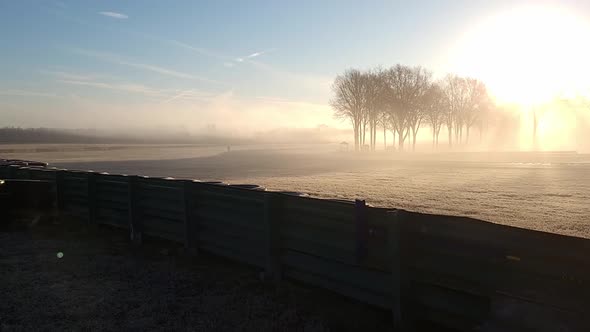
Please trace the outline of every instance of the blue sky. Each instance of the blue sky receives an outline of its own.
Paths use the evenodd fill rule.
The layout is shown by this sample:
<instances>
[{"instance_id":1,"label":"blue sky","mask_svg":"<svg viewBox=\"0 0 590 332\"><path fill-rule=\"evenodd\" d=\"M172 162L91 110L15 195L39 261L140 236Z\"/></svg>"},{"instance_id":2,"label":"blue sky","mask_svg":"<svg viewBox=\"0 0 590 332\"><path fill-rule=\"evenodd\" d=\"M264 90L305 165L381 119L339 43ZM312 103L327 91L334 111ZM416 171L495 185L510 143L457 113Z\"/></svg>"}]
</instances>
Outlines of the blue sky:
<instances>
[{"instance_id":1,"label":"blue sky","mask_svg":"<svg viewBox=\"0 0 590 332\"><path fill-rule=\"evenodd\" d=\"M367 68L379 65L388 66L397 63L426 66L437 73L449 72L449 50L475 23L489 15L516 5L514 1L202 1L30 1L0 1L0 125L64 127L125 127L164 126L197 129L210 123L229 128L241 127L246 128L288 126L310 127L323 123L338 125L329 108L330 84L335 76L350 67ZM575 10L590 10L582 1L566 4Z\"/></svg>"}]
</instances>

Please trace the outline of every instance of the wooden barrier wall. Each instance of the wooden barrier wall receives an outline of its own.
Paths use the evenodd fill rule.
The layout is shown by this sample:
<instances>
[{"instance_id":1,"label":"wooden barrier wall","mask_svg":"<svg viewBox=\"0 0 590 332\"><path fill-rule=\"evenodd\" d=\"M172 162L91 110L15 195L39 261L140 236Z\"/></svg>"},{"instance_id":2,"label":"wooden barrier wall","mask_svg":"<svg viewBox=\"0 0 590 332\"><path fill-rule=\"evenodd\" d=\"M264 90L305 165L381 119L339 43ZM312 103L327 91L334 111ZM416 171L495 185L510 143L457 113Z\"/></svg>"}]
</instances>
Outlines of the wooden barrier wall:
<instances>
[{"instance_id":1,"label":"wooden barrier wall","mask_svg":"<svg viewBox=\"0 0 590 332\"><path fill-rule=\"evenodd\" d=\"M60 211L89 223L104 224L129 230L132 241L140 243L144 235L158 237L182 243L192 251L203 250L261 268L269 279L277 281L284 277L305 282L375 306L391 309L395 328L412 329L413 322L428 321L461 330L499 326L503 330L521 330L535 323L523 322L522 315L540 313L565 326L589 326L588 303L590 299L590 240L498 225L469 218L433 215L370 207L362 201L353 202L317 199L194 181L39 168L25 168L0 166L0 176L54 181Z\"/></svg>"}]
</instances>

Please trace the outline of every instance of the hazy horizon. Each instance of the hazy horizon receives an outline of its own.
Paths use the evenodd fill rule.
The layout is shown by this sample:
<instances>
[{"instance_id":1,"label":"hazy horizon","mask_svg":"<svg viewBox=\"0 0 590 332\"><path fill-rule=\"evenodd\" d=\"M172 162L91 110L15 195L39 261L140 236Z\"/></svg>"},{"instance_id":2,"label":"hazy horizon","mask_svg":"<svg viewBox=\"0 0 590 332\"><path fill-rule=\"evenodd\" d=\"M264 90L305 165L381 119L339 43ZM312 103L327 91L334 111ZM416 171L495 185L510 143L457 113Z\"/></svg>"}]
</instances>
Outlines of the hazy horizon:
<instances>
[{"instance_id":1,"label":"hazy horizon","mask_svg":"<svg viewBox=\"0 0 590 332\"><path fill-rule=\"evenodd\" d=\"M497 105L524 118L533 107L544 107L554 99L585 100L590 92L590 67L584 65L590 54L590 47L580 41L590 33L590 4L573 1L516 1L474 2L470 1L403 3L302 3L295 5L257 2L245 4L176 2L174 6L151 1L148 6L113 1L85 4L69 1L0 3L0 23L3 33L0 91L0 110L3 126L74 128L123 131L131 129L166 128L197 134L210 124L223 132L243 136L279 128L314 128L320 125L343 129L351 128L348 121L335 118L330 103L334 78L348 68L366 69L400 64L426 67L437 79L449 73L474 77L484 82ZM589 122L587 108L572 117L551 114L540 119L546 140L555 141L555 131L585 132ZM576 134L547 149L586 149L587 135Z\"/></svg>"}]
</instances>

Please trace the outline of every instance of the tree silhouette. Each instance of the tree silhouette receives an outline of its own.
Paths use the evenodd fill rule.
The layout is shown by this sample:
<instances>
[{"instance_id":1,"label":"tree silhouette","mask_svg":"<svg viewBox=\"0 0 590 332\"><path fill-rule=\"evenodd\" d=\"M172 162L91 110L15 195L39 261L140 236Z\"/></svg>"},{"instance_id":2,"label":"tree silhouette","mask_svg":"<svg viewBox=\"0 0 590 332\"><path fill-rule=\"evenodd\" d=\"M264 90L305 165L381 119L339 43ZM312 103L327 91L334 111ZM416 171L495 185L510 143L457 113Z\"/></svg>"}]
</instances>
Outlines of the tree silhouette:
<instances>
[{"instance_id":1,"label":"tree silhouette","mask_svg":"<svg viewBox=\"0 0 590 332\"><path fill-rule=\"evenodd\" d=\"M424 97L425 114L425 118L432 130L432 144L433 148L438 147L439 135L445 119L445 113L448 107L446 101L443 91L439 84L432 84L429 88Z\"/></svg>"},{"instance_id":2,"label":"tree silhouette","mask_svg":"<svg viewBox=\"0 0 590 332\"><path fill-rule=\"evenodd\" d=\"M365 101L364 85L365 77L359 70L349 69L342 75L337 76L333 84L332 88L335 94L334 98L331 101L331 105L335 112L335 116L339 118L348 118L352 122L354 133L354 141L355 151L359 151L359 145L364 143L362 139L364 135L365 115L364 108L366 104Z\"/></svg>"},{"instance_id":3,"label":"tree silhouette","mask_svg":"<svg viewBox=\"0 0 590 332\"><path fill-rule=\"evenodd\" d=\"M334 96L331 103L337 117L350 119L353 126L355 141L355 151L359 151L359 146L364 146L366 141L366 132L369 128L369 144L372 151L376 149L377 130L379 126L384 130L384 148L387 148L387 130L392 131L394 147L397 139L398 151L403 151L408 138L411 138L412 150L415 150L418 133L423 124L428 124L432 130L432 147L437 147L441 128L446 125L450 146L463 143L463 133L465 129L465 144L469 143L470 129L475 126L479 128L481 138L487 113L493 106L485 85L479 80L450 74L438 82L433 82L431 73L422 67L412 67L398 64L388 69L378 69L364 72L354 69L349 69L342 75L337 76L333 85Z\"/></svg>"}]
</instances>

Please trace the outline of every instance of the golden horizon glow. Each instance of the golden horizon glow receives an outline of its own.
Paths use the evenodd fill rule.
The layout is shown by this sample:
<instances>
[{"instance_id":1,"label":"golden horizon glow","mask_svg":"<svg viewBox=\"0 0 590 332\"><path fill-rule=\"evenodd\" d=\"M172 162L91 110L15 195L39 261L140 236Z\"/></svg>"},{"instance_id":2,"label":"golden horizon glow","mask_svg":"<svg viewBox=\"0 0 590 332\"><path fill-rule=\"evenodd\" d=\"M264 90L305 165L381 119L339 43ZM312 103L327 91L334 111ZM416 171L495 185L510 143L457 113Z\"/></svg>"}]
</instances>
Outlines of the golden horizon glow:
<instances>
[{"instance_id":1,"label":"golden horizon glow","mask_svg":"<svg viewBox=\"0 0 590 332\"><path fill-rule=\"evenodd\" d=\"M581 17L558 6L527 6L513 9L493 15L473 26L458 43L453 51L452 66L456 72L478 78L486 83L491 94L501 103L516 103L526 109L546 102L556 97L565 96L587 95L590 91L590 45L587 41L590 36L590 21L588 17Z\"/></svg>"}]
</instances>

